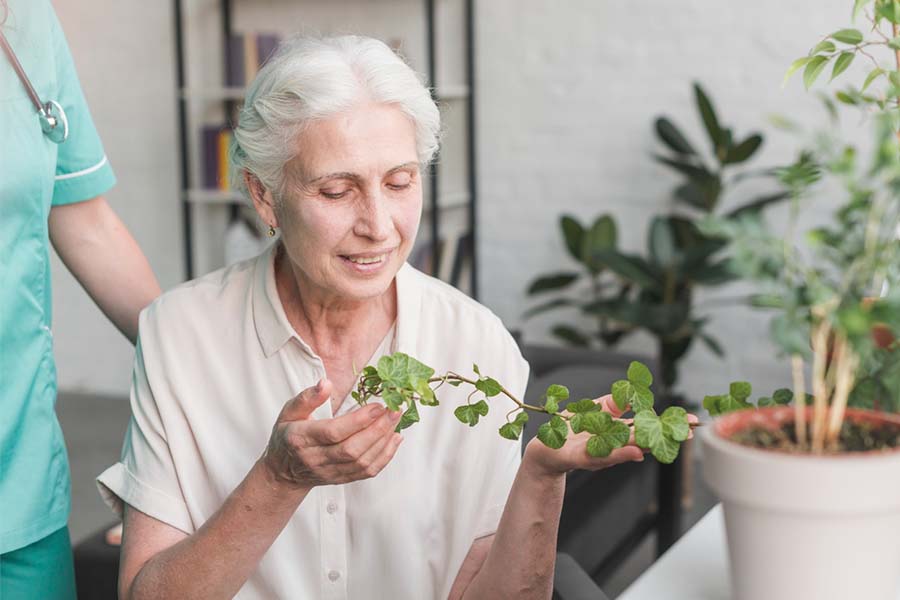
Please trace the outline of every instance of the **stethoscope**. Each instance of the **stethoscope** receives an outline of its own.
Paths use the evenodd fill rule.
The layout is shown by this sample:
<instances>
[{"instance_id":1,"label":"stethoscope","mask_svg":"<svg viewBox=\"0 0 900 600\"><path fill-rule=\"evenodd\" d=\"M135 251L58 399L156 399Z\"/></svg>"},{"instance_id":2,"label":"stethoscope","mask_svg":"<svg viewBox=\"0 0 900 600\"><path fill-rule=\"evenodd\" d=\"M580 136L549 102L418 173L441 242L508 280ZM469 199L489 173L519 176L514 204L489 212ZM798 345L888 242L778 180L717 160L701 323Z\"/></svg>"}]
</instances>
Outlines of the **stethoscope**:
<instances>
[{"instance_id":1,"label":"stethoscope","mask_svg":"<svg viewBox=\"0 0 900 600\"><path fill-rule=\"evenodd\" d=\"M52 142L59 144L67 139L69 131L68 123L65 112L58 102L52 100L45 103L41 102L40 98L31 83L22 66L1 30L0 33L0 44L21 81L38 113L43 133Z\"/></svg>"}]
</instances>

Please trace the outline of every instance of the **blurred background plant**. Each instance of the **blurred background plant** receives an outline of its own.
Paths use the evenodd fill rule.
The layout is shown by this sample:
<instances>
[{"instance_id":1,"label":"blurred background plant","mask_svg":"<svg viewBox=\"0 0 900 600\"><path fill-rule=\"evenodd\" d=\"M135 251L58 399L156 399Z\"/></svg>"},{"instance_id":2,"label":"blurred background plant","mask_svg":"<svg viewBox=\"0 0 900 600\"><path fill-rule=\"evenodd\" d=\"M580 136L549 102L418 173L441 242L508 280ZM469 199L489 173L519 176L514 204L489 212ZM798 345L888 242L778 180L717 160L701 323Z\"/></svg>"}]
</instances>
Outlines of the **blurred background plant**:
<instances>
[{"instance_id":1,"label":"blurred background plant","mask_svg":"<svg viewBox=\"0 0 900 600\"><path fill-rule=\"evenodd\" d=\"M652 217L648 227L646 255L619 251L617 225L612 215L603 214L587 225L570 215L561 216L560 227L568 253L577 268L539 276L529 286L528 295L549 298L527 310L525 317L572 307L595 323L589 330L562 321L551 328L552 335L570 345L587 346L597 343L611 346L630 333L643 330L655 338L660 369L661 394L670 397L678 380L678 366L697 337L716 355L722 356L721 345L706 330L708 318L698 313L695 294L696 288L722 286L736 278L722 252L728 242L724 237L701 232L697 225L700 218L719 213L727 220L758 214L766 207L789 197L783 190L754 198L724 212L725 199L740 181L749 177L773 177L773 170L749 170L740 166L757 154L763 143L763 135L753 132L737 142L732 128L721 125L712 101L699 84L693 84L695 103L711 147L708 155L700 151L667 116L657 117L654 130L663 150L653 158L675 171L680 180L673 192L675 207L669 214Z\"/></svg>"},{"instance_id":2,"label":"blurred background plant","mask_svg":"<svg viewBox=\"0 0 900 600\"><path fill-rule=\"evenodd\" d=\"M832 116L831 128L814 132L794 163L775 172L791 195L790 212L785 236L774 235L754 214L735 219L707 218L701 228L708 234L727 238L732 270L759 285L760 294L754 298L754 305L776 310L770 329L777 348L791 359L795 397L805 397L805 367L809 365L814 409L811 423L807 424L802 403L796 403L796 438L817 453L837 442L847 405L895 412L900 410L900 352L896 352L900 321L900 289L898 285L900 208L900 31L900 0L855 0L853 18L865 15L867 35L857 28L841 29L827 36L790 67L786 79L802 68L805 87L811 88L828 64L832 64L831 81L843 74L858 55L872 62L861 88L849 84L833 95L838 102L863 108L874 134L870 158L843 140L838 130L839 113L833 101L825 99ZM829 221L798 236L798 216L803 207L822 201L832 188L823 188L822 182L838 182L844 198ZM895 64L880 63L874 52L886 54Z\"/></svg>"}]
</instances>

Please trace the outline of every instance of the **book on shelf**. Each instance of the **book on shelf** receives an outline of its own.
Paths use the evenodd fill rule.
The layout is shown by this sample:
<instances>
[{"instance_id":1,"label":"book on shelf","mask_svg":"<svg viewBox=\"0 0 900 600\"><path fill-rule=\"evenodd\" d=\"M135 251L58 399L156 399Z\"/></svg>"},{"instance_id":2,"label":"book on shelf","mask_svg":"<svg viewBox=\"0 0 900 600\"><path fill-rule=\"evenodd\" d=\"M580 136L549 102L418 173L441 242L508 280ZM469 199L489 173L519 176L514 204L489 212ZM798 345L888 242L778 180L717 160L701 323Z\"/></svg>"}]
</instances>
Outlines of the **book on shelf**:
<instances>
[{"instance_id":1,"label":"book on shelf","mask_svg":"<svg viewBox=\"0 0 900 600\"><path fill-rule=\"evenodd\" d=\"M233 135L231 128L224 126L204 126L201 132L203 160L203 170L202 183L204 189L227 191L231 189L229 177L230 167L229 149L232 143Z\"/></svg>"},{"instance_id":2,"label":"book on shelf","mask_svg":"<svg viewBox=\"0 0 900 600\"><path fill-rule=\"evenodd\" d=\"M249 32L251 33L234 33L229 37L226 76L226 86L231 87L243 87L253 80L258 72L275 52L280 42L280 38L277 34Z\"/></svg>"}]
</instances>

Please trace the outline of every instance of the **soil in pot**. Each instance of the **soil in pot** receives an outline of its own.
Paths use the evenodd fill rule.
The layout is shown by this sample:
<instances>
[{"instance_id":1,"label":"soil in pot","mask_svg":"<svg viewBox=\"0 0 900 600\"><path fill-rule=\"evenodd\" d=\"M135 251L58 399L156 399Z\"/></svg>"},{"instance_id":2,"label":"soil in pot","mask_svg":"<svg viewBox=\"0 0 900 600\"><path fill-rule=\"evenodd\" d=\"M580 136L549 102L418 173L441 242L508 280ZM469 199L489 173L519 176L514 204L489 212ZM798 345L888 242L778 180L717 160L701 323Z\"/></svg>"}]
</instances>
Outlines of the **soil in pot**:
<instances>
[{"instance_id":1,"label":"soil in pot","mask_svg":"<svg viewBox=\"0 0 900 600\"><path fill-rule=\"evenodd\" d=\"M844 422L837 444L826 449L826 454L878 451L890 451L900 447L900 424L879 422L867 420L853 421L848 419ZM789 422L777 427L768 427L764 425L756 425L732 434L729 439L738 443L748 446L791 453L809 453L808 444L804 449L798 444L793 423Z\"/></svg>"}]
</instances>

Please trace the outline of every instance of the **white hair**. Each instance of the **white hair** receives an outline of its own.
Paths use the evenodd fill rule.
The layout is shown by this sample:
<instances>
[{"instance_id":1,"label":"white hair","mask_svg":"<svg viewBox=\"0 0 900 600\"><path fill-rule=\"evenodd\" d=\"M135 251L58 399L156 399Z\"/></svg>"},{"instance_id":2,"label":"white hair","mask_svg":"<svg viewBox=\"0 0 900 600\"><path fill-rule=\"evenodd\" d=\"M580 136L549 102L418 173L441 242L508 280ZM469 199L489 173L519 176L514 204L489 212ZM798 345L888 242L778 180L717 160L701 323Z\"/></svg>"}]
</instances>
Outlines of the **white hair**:
<instances>
[{"instance_id":1,"label":"white hair","mask_svg":"<svg viewBox=\"0 0 900 600\"><path fill-rule=\"evenodd\" d=\"M424 166L433 159L438 149L441 124L439 111L431 95L419 77L403 60L381 41L361 36L341 36L322 38L299 37L283 42L276 54L259 73L250 85L234 131L234 142L231 148L232 186L249 196L244 179L245 171L254 176L277 197L284 193L284 166L303 151L296 146L297 136L309 122L330 117L365 101L397 105L415 124L417 157Z\"/></svg>"}]
</instances>

